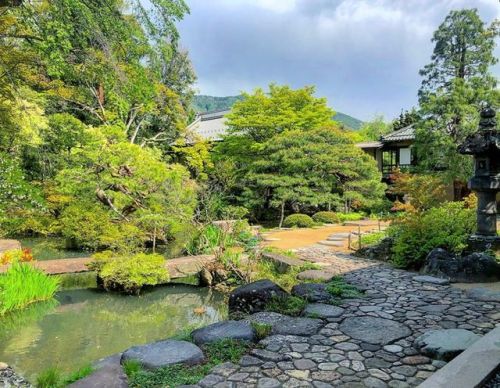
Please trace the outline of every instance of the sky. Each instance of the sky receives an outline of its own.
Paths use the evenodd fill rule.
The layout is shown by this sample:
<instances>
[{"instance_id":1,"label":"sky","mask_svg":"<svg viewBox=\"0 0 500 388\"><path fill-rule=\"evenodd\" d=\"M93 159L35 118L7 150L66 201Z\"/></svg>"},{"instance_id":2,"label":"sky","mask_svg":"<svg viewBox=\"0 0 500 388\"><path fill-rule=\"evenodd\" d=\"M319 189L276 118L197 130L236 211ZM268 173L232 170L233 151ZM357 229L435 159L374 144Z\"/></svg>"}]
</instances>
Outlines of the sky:
<instances>
[{"instance_id":1,"label":"sky","mask_svg":"<svg viewBox=\"0 0 500 388\"><path fill-rule=\"evenodd\" d=\"M366 121L382 113L389 121L402 111L416 105L416 96L421 80L418 71L429 61L433 49L432 34L450 10L473 7L478 9L483 20L489 22L500 17L500 0L186 0L191 10L179 24L182 48L188 50L198 78L196 86L197 93L218 96L236 95L243 91L250 92L257 87L266 88L269 83L288 84L295 88L311 85L316 86L316 96L327 98L330 106L336 110ZM492 70L496 76L500 76L500 66L496 65ZM498 47L495 55L500 55Z\"/></svg>"}]
</instances>

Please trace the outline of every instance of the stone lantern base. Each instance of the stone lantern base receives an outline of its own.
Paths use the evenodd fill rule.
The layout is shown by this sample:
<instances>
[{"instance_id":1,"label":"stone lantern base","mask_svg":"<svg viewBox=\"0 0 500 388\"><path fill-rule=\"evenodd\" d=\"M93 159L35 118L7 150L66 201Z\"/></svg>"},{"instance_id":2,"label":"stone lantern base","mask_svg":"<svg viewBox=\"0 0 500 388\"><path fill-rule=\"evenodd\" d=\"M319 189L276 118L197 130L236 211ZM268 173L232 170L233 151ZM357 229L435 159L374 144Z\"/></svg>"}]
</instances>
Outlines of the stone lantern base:
<instances>
[{"instance_id":1,"label":"stone lantern base","mask_svg":"<svg viewBox=\"0 0 500 388\"><path fill-rule=\"evenodd\" d=\"M472 252L479 252L492 251L500 255L500 236L484 236L475 234L470 236L468 240L468 247L467 251Z\"/></svg>"}]
</instances>

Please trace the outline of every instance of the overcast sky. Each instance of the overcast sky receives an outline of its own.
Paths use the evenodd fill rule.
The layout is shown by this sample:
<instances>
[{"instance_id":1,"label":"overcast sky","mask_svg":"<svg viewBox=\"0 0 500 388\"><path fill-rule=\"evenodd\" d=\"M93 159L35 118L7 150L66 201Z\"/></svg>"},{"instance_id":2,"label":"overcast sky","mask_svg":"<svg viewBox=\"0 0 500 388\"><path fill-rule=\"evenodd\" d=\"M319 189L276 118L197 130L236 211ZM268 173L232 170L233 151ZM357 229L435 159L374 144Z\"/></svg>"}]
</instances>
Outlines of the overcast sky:
<instances>
[{"instance_id":1,"label":"overcast sky","mask_svg":"<svg viewBox=\"0 0 500 388\"><path fill-rule=\"evenodd\" d=\"M182 47L188 50L198 78L197 93L219 96L235 95L259 87L265 87L271 82L299 87L315 84L318 96L327 97L330 107L366 121L377 114L384 114L387 119L392 119L403 108L409 108L416 104L416 94L420 84L419 69L429 62L433 47L430 41L432 34L450 10L471 7L478 7L481 17L488 22L500 17L500 0L186 0L192 11L179 25ZM496 75L500 75L498 64L493 70Z\"/></svg>"}]
</instances>

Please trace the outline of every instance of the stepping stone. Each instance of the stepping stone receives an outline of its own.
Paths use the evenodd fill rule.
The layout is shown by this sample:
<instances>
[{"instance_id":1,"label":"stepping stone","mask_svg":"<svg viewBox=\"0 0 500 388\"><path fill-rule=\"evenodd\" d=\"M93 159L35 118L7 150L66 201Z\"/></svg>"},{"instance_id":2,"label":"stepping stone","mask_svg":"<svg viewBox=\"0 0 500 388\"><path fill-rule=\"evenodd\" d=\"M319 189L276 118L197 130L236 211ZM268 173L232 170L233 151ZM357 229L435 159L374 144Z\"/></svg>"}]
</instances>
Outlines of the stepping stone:
<instances>
[{"instance_id":1,"label":"stepping stone","mask_svg":"<svg viewBox=\"0 0 500 388\"><path fill-rule=\"evenodd\" d=\"M485 288L473 288L467 291L467 296L470 298L481 301L488 302L499 302L500 304L500 291L495 291L489 290Z\"/></svg>"},{"instance_id":2,"label":"stepping stone","mask_svg":"<svg viewBox=\"0 0 500 388\"><path fill-rule=\"evenodd\" d=\"M68 385L68 388L128 388L128 382L127 377L120 363L121 354L117 354L101 360L97 362L95 366L96 370L86 377Z\"/></svg>"},{"instance_id":3,"label":"stepping stone","mask_svg":"<svg viewBox=\"0 0 500 388\"><path fill-rule=\"evenodd\" d=\"M327 304L317 303L307 304L303 312L303 316L318 318L333 318L338 317L344 313L344 309L339 307Z\"/></svg>"},{"instance_id":4,"label":"stepping stone","mask_svg":"<svg viewBox=\"0 0 500 388\"><path fill-rule=\"evenodd\" d=\"M431 313L441 313L450 307L448 306L450 305L435 305L429 304L431 305L419 306L416 309L420 311Z\"/></svg>"},{"instance_id":5,"label":"stepping stone","mask_svg":"<svg viewBox=\"0 0 500 388\"><path fill-rule=\"evenodd\" d=\"M427 356L441 360L448 361L452 359L470 346L475 342L481 338L481 337L470 331L463 329L446 329L444 330L431 330L416 338L414 345L420 352Z\"/></svg>"},{"instance_id":6,"label":"stepping stone","mask_svg":"<svg viewBox=\"0 0 500 388\"><path fill-rule=\"evenodd\" d=\"M424 275L422 276L417 276L413 277L413 280L416 281L424 283L429 283L439 285L447 285L451 282L448 279L435 277L433 276Z\"/></svg>"},{"instance_id":7,"label":"stepping stone","mask_svg":"<svg viewBox=\"0 0 500 388\"><path fill-rule=\"evenodd\" d=\"M342 241L332 241L324 240L319 242L318 243L318 244L328 246L342 247L344 244L344 242Z\"/></svg>"},{"instance_id":8,"label":"stepping stone","mask_svg":"<svg viewBox=\"0 0 500 388\"><path fill-rule=\"evenodd\" d=\"M324 324L322 320L318 319L297 317L285 317L284 319L280 320L278 324L275 325L272 330L272 334L275 335L279 334L284 335L309 336L315 334L317 334Z\"/></svg>"},{"instance_id":9,"label":"stepping stone","mask_svg":"<svg viewBox=\"0 0 500 388\"><path fill-rule=\"evenodd\" d=\"M308 270L301 272L297 275L297 279L302 280L308 280L317 281L328 282L335 276L331 273L327 272L323 270Z\"/></svg>"},{"instance_id":10,"label":"stepping stone","mask_svg":"<svg viewBox=\"0 0 500 388\"><path fill-rule=\"evenodd\" d=\"M398 339L410 336L412 333L409 327L398 322L388 319L369 316L362 317L349 317L344 320L339 327L341 331L352 338L357 339L372 344L386 345Z\"/></svg>"},{"instance_id":11,"label":"stepping stone","mask_svg":"<svg viewBox=\"0 0 500 388\"><path fill-rule=\"evenodd\" d=\"M317 283L303 283L294 286L291 291L292 295L300 297L310 302L328 302L333 298L326 290L326 285Z\"/></svg>"},{"instance_id":12,"label":"stepping stone","mask_svg":"<svg viewBox=\"0 0 500 388\"><path fill-rule=\"evenodd\" d=\"M122 365L127 360L137 360L145 369L155 369L181 363L188 365L195 365L203 362L205 358L200 348L194 344L186 341L170 340L164 340L144 345L131 347L124 352L121 358Z\"/></svg>"},{"instance_id":13,"label":"stepping stone","mask_svg":"<svg viewBox=\"0 0 500 388\"><path fill-rule=\"evenodd\" d=\"M252 342L256 339L254 331L249 322L229 320L216 323L203 327L192 332L192 337L195 344L200 345L213 342L224 339L231 339Z\"/></svg>"}]
</instances>

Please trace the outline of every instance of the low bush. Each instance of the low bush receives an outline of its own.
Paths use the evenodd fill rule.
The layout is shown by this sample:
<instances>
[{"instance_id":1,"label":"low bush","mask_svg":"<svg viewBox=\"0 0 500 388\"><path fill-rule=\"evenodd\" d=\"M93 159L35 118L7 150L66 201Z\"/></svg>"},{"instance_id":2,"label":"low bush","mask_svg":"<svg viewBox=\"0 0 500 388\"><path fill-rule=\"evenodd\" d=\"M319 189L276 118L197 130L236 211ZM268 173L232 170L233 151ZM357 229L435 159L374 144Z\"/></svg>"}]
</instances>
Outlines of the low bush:
<instances>
[{"instance_id":1,"label":"low bush","mask_svg":"<svg viewBox=\"0 0 500 388\"><path fill-rule=\"evenodd\" d=\"M463 202L448 202L441 205L419 213L409 213L394 222L388 230L388 235L394 239L391 261L397 266L404 268L418 268L422 266L429 252L435 248L442 248L455 253L461 253L466 246L468 236L473 233L476 227L476 217L474 207L465 201Z\"/></svg>"},{"instance_id":2,"label":"low bush","mask_svg":"<svg viewBox=\"0 0 500 388\"><path fill-rule=\"evenodd\" d=\"M379 232L375 232L363 235L361 235L361 245L364 247L378 244L381 240L385 238L387 235L385 231L381 231Z\"/></svg>"},{"instance_id":3,"label":"low bush","mask_svg":"<svg viewBox=\"0 0 500 388\"><path fill-rule=\"evenodd\" d=\"M337 215L342 223L344 222L351 221L357 221L361 220L365 218L365 214L363 213L351 212L353 213L337 213Z\"/></svg>"},{"instance_id":4,"label":"low bush","mask_svg":"<svg viewBox=\"0 0 500 388\"><path fill-rule=\"evenodd\" d=\"M284 297L275 297L268 301L265 308L266 311L270 311L290 316L299 316L302 312L307 304L305 300L299 297L293 296L286 296Z\"/></svg>"},{"instance_id":5,"label":"low bush","mask_svg":"<svg viewBox=\"0 0 500 388\"><path fill-rule=\"evenodd\" d=\"M4 275L0 275L0 316L8 312L23 308L32 303L52 299L59 286L60 281L59 277L51 276L45 274L40 270L28 264L22 263L13 263Z\"/></svg>"},{"instance_id":6,"label":"low bush","mask_svg":"<svg viewBox=\"0 0 500 388\"><path fill-rule=\"evenodd\" d=\"M340 219L338 215L334 212L328 211L322 211L315 213L312 217L313 220L318 223L325 223L330 224L339 223Z\"/></svg>"},{"instance_id":7,"label":"low bush","mask_svg":"<svg viewBox=\"0 0 500 388\"><path fill-rule=\"evenodd\" d=\"M308 228L314 226L315 224L314 220L309 216L305 214L293 214L288 216L284 219L283 226L287 227L291 227Z\"/></svg>"},{"instance_id":8,"label":"low bush","mask_svg":"<svg viewBox=\"0 0 500 388\"><path fill-rule=\"evenodd\" d=\"M155 285L165 283L169 280L169 275L165 265L165 258L158 254L152 254L140 253L133 255L126 255L117 257L111 252L108 251L94 255L92 262L88 264L89 269L96 271L99 280L104 289L122 291L128 293L139 293L142 287Z\"/></svg>"},{"instance_id":9,"label":"low bush","mask_svg":"<svg viewBox=\"0 0 500 388\"><path fill-rule=\"evenodd\" d=\"M206 363L194 366L175 365L150 371L144 370L136 364L127 364L124 369L128 376L130 387L171 387L185 385L197 384L203 377L207 375L214 366L227 362L236 362L250 349L250 344L242 341L228 339L223 340L204 345L203 350L207 358Z\"/></svg>"}]
</instances>

